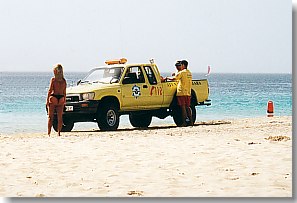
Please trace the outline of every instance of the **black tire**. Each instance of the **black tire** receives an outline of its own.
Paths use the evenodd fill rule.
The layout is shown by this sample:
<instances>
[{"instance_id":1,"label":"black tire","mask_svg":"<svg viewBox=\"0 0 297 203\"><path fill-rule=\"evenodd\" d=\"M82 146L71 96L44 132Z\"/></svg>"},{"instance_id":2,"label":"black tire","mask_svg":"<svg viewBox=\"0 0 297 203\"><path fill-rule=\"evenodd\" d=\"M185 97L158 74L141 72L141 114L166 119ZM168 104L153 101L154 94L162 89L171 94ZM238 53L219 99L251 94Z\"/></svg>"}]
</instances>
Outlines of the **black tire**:
<instances>
[{"instance_id":1,"label":"black tire","mask_svg":"<svg viewBox=\"0 0 297 203\"><path fill-rule=\"evenodd\" d=\"M182 126L183 121L182 120L182 115L181 108L179 106L175 106L172 110L172 115L174 122L178 127Z\"/></svg>"},{"instance_id":2,"label":"black tire","mask_svg":"<svg viewBox=\"0 0 297 203\"><path fill-rule=\"evenodd\" d=\"M193 125L195 123L196 119L196 107L193 105L190 106L192 113L192 117ZM188 126L190 123L187 123Z\"/></svg>"},{"instance_id":3,"label":"black tire","mask_svg":"<svg viewBox=\"0 0 297 203\"><path fill-rule=\"evenodd\" d=\"M182 112L180 107L179 106L175 106L172 111L173 115L172 113L173 119L175 123L178 127L182 126L183 123L182 118ZM192 105L190 106L192 113L192 120L194 124L196 120L196 109L194 105ZM187 123L186 121L187 126L190 125L190 122L187 118Z\"/></svg>"},{"instance_id":4,"label":"black tire","mask_svg":"<svg viewBox=\"0 0 297 203\"><path fill-rule=\"evenodd\" d=\"M63 119L63 122L61 132L71 132L74 126L74 122L66 119ZM56 116L55 115L53 122L53 127L56 132L58 132L58 121Z\"/></svg>"},{"instance_id":5,"label":"black tire","mask_svg":"<svg viewBox=\"0 0 297 203\"><path fill-rule=\"evenodd\" d=\"M104 131L108 131L117 130L117 129L119 125L119 118L118 107L112 103L111 103L106 102L99 106L99 108L97 118L97 123L100 130Z\"/></svg>"},{"instance_id":6,"label":"black tire","mask_svg":"<svg viewBox=\"0 0 297 203\"><path fill-rule=\"evenodd\" d=\"M140 114L134 113L130 113L129 115L129 119L131 124L133 127L142 128L147 128L151 123L152 119L152 115L146 114Z\"/></svg>"}]
</instances>

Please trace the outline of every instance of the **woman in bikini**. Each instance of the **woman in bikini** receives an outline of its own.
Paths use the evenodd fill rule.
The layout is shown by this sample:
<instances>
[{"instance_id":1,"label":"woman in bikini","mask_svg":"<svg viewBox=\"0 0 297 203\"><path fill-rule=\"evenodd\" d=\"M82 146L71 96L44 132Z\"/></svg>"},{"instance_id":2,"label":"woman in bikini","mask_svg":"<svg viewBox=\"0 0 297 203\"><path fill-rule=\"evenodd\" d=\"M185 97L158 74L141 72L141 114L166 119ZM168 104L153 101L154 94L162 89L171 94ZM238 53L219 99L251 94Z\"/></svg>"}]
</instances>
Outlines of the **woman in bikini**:
<instances>
[{"instance_id":1,"label":"woman in bikini","mask_svg":"<svg viewBox=\"0 0 297 203\"><path fill-rule=\"evenodd\" d=\"M57 114L58 124L58 136L60 136L60 130L61 132L63 122L62 117L63 112L65 104L66 104L66 85L67 87L66 81L64 78L63 72L63 68L61 64L58 64L53 68L54 76L50 81L50 84L47 97L46 104L48 111L48 135L50 136L52 126L54 117L54 113L56 109Z\"/></svg>"}]
</instances>

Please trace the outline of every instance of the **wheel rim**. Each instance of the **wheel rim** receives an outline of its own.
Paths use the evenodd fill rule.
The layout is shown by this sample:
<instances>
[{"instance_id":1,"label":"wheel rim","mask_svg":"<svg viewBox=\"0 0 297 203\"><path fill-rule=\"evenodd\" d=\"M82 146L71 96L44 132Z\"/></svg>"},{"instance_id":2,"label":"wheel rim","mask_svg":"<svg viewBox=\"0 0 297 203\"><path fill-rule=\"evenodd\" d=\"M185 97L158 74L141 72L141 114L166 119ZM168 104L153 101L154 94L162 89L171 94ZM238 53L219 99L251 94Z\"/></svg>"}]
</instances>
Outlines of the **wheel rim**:
<instances>
[{"instance_id":1,"label":"wheel rim","mask_svg":"<svg viewBox=\"0 0 297 203\"><path fill-rule=\"evenodd\" d=\"M114 110L109 110L107 113L107 122L109 126L114 126L117 120L117 118L116 114Z\"/></svg>"}]
</instances>

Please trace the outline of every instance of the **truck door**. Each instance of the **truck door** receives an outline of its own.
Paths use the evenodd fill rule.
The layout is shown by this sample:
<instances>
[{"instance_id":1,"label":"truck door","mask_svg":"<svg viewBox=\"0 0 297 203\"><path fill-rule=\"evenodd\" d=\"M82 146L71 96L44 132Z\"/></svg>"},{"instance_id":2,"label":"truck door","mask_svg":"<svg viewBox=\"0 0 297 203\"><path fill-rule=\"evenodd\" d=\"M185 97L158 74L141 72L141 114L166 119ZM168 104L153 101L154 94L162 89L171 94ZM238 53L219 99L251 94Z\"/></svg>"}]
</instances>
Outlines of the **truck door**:
<instances>
[{"instance_id":1,"label":"truck door","mask_svg":"<svg viewBox=\"0 0 297 203\"><path fill-rule=\"evenodd\" d=\"M141 66L130 66L132 67L127 67L122 83L122 108L125 110L135 110L140 108L138 107L145 105L144 95L148 92L148 86L146 85L144 75Z\"/></svg>"},{"instance_id":2,"label":"truck door","mask_svg":"<svg viewBox=\"0 0 297 203\"><path fill-rule=\"evenodd\" d=\"M141 108L158 108L162 106L164 93L163 94L163 90L161 82L158 83L160 80L157 80L156 75L150 65L144 65L144 70L147 80L148 80L147 85L147 93L145 94L143 99L144 99L146 104Z\"/></svg>"}]
</instances>

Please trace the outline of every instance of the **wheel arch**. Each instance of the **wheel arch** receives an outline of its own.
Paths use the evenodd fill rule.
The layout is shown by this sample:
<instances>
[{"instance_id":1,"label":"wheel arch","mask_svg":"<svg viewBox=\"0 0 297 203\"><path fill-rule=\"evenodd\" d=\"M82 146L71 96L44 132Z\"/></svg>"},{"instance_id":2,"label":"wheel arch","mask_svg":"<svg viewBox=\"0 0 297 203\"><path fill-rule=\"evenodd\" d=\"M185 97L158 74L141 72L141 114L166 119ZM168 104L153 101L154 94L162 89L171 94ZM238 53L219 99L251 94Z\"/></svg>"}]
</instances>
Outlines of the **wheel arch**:
<instances>
[{"instance_id":1,"label":"wheel arch","mask_svg":"<svg viewBox=\"0 0 297 203\"><path fill-rule=\"evenodd\" d=\"M115 96L107 96L103 97L99 102L99 105L97 106L99 106L105 103L111 103L115 104L118 109L120 108L120 104L119 99Z\"/></svg>"},{"instance_id":2,"label":"wheel arch","mask_svg":"<svg viewBox=\"0 0 297 203\"><path fill-rule=\"evenodd\" d=\"M192 88L191 90L191 104L195 105L194 106L198 105L198 99L196 93Z\"/></svg>"}]
</instances>

